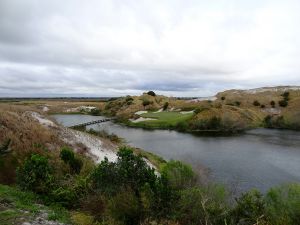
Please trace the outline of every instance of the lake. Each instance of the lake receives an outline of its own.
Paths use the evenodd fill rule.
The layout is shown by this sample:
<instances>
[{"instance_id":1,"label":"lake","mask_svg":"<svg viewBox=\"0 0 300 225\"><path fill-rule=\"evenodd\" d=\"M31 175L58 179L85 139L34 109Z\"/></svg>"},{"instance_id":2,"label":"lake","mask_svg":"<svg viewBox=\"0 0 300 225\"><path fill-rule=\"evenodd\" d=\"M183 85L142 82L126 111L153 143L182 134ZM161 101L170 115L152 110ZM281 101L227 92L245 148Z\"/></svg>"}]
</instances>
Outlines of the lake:
<instances>
[{"instance_id":1,"label":"lake","mask_svg":"<svg viewBox=\"0 0 300 225\"><path fill-rule=\"evenodd\" d=\"M273 186L289 182L300 182L300 132L284 130L258 129L252 130L240 135L230 136L202 136L166 130L147 130L136 128L131 128L110 122L88 126L88 128L92 128L97 130L102 129L115 134L125 139L130 145L135 146L156 154L166 159L174 159L183 161L190 164L195 168L202 168L204 167L209 169L209 176L212 180L223 183L238 192L256 188L264 192L269 188ZM54 115L55 120L65 126L69 126L100 119L105 117L98 116L80 115Z\"/></svg>"}]
</instances>

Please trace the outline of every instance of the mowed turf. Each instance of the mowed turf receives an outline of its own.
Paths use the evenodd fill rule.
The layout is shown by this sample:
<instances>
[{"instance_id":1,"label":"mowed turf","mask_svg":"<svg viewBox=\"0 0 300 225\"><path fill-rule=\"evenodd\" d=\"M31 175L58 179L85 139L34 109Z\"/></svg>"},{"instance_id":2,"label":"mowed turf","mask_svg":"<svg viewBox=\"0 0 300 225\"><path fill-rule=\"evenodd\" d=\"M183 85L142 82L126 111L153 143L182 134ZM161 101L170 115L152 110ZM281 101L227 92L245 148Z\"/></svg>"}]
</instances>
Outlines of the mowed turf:
<instances>
[{"instance_id":1,"label":"mowed turf","mask_svg":"<svg viewBox=\"0 0 300 225\"><path fill-rule=\"evenodd\" d=\"M159 112L153 113L155 112L151 112L149 113L145 113L141 115L141 117L146 118L152 118L157 120L150 120L137 123L138 124L143 124L147 125L151 127L173 126L174 126L180 122L185 121L191 118L194 114L195 113L191 113L183 114L179 112Z\"/></svg>"}]
</instances>

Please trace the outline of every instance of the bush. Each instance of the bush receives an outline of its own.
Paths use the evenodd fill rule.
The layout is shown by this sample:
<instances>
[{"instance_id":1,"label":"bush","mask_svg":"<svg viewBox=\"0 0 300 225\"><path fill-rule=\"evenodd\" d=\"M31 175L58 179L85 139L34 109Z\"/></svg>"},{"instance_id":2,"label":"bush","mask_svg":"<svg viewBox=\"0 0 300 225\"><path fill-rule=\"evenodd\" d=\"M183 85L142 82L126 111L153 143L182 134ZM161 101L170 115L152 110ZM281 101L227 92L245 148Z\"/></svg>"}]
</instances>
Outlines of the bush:
<instances>
[{"instance_id":1,"label":"bush","mask_svg":"<svg viewBox=\"0 0 300 225\"><path fill-rule=\"evenodd\" d=\"M264 108L265 108L265 104L264 106L263 104L259 107Z\"/></svg>"},{"instance_id":2,"label":"bush","mask_svg":"<svg viewBox=\"0 0 300 225\"><path fill-rule=\"evenodd\" d=\"M72 149L71 149L67 147L63 147L60 153L60 156L63 161L67 164L69 164L72 173L74 173L79 174L81 170L83 164L82 160L76 157Z\"/></svg>"},{"instance_id":3,"label":"bush","mask_svg":"<svg viewBox=\"0 0 300 225\"><path fill-rule=\"evenodd\" d=\"M267 194L265 198L267 215L270 224L277 225L285 224L286 225L300 224L300 184L291 184L289 185L284 185L280 187L270 189Z\"/></svg>"},{"instance_id":4,"label":"bush","mask_svg":"<svg viewBox=\"0 0 300 225\"><path fill-rule=\"evenodd\" d=\"M158 209L162 211L160 206L165 204L165 199L170 199L162 194L164 189L160 179L155 175L154 170L150 168L141 156L134 155L132 149L127 147L121 147L118 153L118 158L117 162L109 162L106 157L105 160L101 162L91 175L92 184L95 191L109 197L109 212L114 219L125 224L139 224L146 212L158 214L155 216L160 217Z\"/></svg>"},{"instance_id":5,"label":"bush","mask_svg":"<svg viewBox=\"0 0 300 225\"><path fill-rule=\"evenodd\" d=\"M182 122L178 122L176 125L176 129L180 131L184 131L188 130L189 126L187 122L185 121L180 121Z\"/></svg>"},{"instance_id":6,"label":"bush","mask_svg":"<svg viewBox=\"0 0 300 225\"><path fill-rule=\"evenodd\" d=\"M286 107L288 105L288 101L284 99L285 100L281 100L278 102L279 106L284 107Z\"/></svg>"},{"instance_id":7,"label":"bush","mask_svg":"<svg viewBox=\"0 0 300 225\"><path fill-rule=\"evenodd\" d=\"M104 196L103 196L99 193L98 193L93 192L88 195L85 198L81 199L81 204L80 202L81 207L84 211L89 213L94 216L95 220L96 220L100 221L103 217L106 207L106 202Z\"/></svg>"},{"instance_id":8,"label":"bush","mask_svg":"<svg viewBox=\"0 0 300 225\"><path fill-rule=\"evenodd\" d=\"M139 225L143 217L141 209L139 204L139 200L136 196L133 191L129 190L123 190L118 193L112 198L110 200L108 206L108 210L111 217L115 220L121 222L121 224L128 225Z\"/></svg>"},{"instance_id":9,"label":"bush","mask_svg":"<svg viewBox=\"0 0 300 225\"><path fill-rule=\"evenodd\" d=\"M173 189L180 190L191 187L195 186L195 185L197 181L197 177L190 166L178 161L171 160L165 164L161 170L161 176L165 178L168 182L168 183Z\"/></svg>"},{"instance_id":10,"label":"bush","mask_svg":"<svg viewBox=\"0 0 300 225\"><path fill-rule=\"evenodd\" d=\"M116 163L112 162L109 162L107 158L99 164L95 170L92 175L92 179L94 184L96 188L104 192L114 193L123 187L128 187L134 191L139 192L143 186L147 183L154 189L157 177L154 172L154 169L151 169L143 159L141 156L134 155L132 149L125 147L121 147L118 153L118 159Z\"/></svg>"},{"instance_id":11,"label":"bush","mask_svg":"<svg viewBox=\"0 0 300 225\"><path fill-rule=\"evenodd\" d=\"M11 143L11 139L7 139L0 147L0 156L3 155L5 155L11 151L9 147Z\"/></svg>"},{"instance_id":12,"label":"bush","mask_svg":"<svg viewBox=\"0 0 300 225\"><path fill-rule=\"evenodd\" d=\"M274 108L276 104L275 101L272 100L270 103L270 104L272 107L273 108Z\"/></svg>"},{"instance_id":13,"label":"bush","mask_svg":"<svg viewBox=\"0 0 300 225\"><path fill-rule=\"evenodd\" d=\"M243 224L248 225L259 224L259 220L260 222L264 221L265 209L265 204L264 199L262 195L259 191L255 190L253 190L243 194L236 200L237 204L232 213L232 219L234 220L234 224Z\"/></svg>"},{"instance_id":14,"label":"bush","mask_svg":"<svg viewBox=\"0 0 300 225\"><path fill-rule=\"evenodd\" d=\"M167 102L165 102L163 106L163 109L164 111L168 109L169 103Z\"/></svg>"},{"instance_id":15,"label":"bush","mask_svg":"<svg viewBox=\"0 0 300 225\"><path fill-rule=\"evenodd\" d=\"M131 105L133 103L134 99L130 96L128 96L130 95L126 96L125 101L127 105Z\"/></svg>"},{"instance_id":16,"label":"bush","mask_svg":"<svg viewBox=\"0 0 300 225\"><path fill-rule=\"evenodd\" d=\"M256 99L253 103L254 106L260 106L260 104Z\"/></svg>"},{"instance_id":17,"label":"bush","mask_svg":"<svg viewBox=\"0 0 300 225\"><path fill-rule=\"evenodd\" d=\"M94 116L98 116L102 113L101 112L98 108L93 108L92 110L91 108L90 114Z\"/></svg>"},{"instance_id":18,"label":"bush","mask_svg":"<svg viewBox=\"0 0 300 225\"><path fill-rule=\"evenodd\" d=\"M151 96L154 96L155 98L156 95L154 91L148 91L147 94Z\"/></svg>"},{"instance_id":19,"label":"bush","mask_svg":"<svg viewBox=\"0 0 300 225\"><path fill-rule=\"evenodd\" d=\"M222 96L221 99L223 101L226 99L225 96Z\"/></svg>"},{"instance_id":20,"label":"bush","mask_svg":"<svg viewBox=\"0 0 300 225\"><path fill-rule=\"evenodd\" d=\"M26 159L24 164L20 167L17 170L17 182L21 189L24 190L28 190L33 191L40 194L44 194L48 192L50 188L53 183L52 169L49 165L48 160L47 158L37 154L33 154L28 158Z\"/></svg>"},{"instance_id":21,"label":"bush","mask_svg":"<svg viewBox=\"0 0 300 225\"><path fill-rule=\"evenodd\" d=\"M283 97L285 101L289 101L289 97L290 93L287 91L285 91L281 96Z\"/></svg>"},{"instance_id":22,"label":"bush","mask_svg":"<svg viewBox=\"0 0 300 225\"><path fill-rule=\"evenodd\" d=\"M238 106L242 105L241 104L241 102L239 101L235 101L235 105Z\"/></svg>"},{"instance_id":23,"label":"bush","mask_svg":"<svg viewBox=\"0 0 300 225\"><path fill-rule=\"evenodd\" d=\"M145 107L149 105L153 103L147 99L143 99L142 104L144 107Z\"/></svg>"},{"instance_id":24,"label":"bush","mask_svg":"<svg viewBox=\"0 0 300 225\"><path fill-rule=\"evenodd\" d=\"M271 128L273 126L272 121L272 116L271 115L267 115L264 119L264 123L265 127Z\"/></svg>"},{"instance_id":25,"label":"bush","mask_svg":"<svg viewBox=\"0 0 300 225\"><path fill-rule=\"evenodd\" d=\"M223 187L219 186L211 186L207 187L196 187L189 189L187 189L181 192L178 204L178 208L176 216L181 224L197 225L208 224L228 224L225 222L228 215L227 197L227 193Z\"/></svg>"},{"instance_id":26,"label":"bush","mask_svg":"<svg viewBox=\"0 0 300 225\"><path fill-rule=\"evenodd\" d=\"M221 118L216 116L214 116L207 120L202 119L202 120L195 121L193 125L193 129L206 130L219 130L223 129Z\"/></svg>"},{"instance_id":27,"label":"bush","mask_svg":"<svg viewBox=\"0 0 300 225\"><path fill-rule=\"evenodd\" d=\"M68 147L63 147L61 150L60 154L60 158L66 163L68 163L74 159L75 157L73 150Z\"/></svg>"}]
</instances>

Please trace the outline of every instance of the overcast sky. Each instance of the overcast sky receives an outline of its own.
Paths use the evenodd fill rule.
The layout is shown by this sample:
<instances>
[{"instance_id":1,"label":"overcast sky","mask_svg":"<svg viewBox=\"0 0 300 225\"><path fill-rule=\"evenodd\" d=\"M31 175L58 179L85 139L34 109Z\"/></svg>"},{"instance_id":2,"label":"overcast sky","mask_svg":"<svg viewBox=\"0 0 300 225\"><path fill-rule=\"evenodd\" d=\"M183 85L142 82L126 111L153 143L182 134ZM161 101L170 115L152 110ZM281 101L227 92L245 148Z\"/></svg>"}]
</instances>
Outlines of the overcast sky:
<instances>
[{"instance_id":1,"label":"overcast sky","mask_svg":"<svg viewBox=\"0 0 300 225\"><path fill-rule=\"evenodd\" d=\"M300 0L294 0L125 0L0 0L0 97L51 96L118 96L128 94L139 94L146 90L153 90L159 93L174 96L209 96L226 89L239 88L248 88L277 85L300 85Z\"/></svg>"}]
</instances>

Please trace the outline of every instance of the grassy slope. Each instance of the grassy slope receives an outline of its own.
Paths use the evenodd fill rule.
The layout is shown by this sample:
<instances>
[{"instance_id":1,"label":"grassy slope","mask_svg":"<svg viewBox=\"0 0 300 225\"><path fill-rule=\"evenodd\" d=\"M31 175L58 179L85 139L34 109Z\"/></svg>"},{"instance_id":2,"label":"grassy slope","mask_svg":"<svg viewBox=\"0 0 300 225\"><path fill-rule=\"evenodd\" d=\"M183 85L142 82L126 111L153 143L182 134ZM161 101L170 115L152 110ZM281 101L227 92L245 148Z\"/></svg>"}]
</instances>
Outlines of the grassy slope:
<instances>
[{"instance_id":1,"label":"grassy slope","mask_svg":"<svg viewBox=\"0 0 300 225\"><path fill-rule=\"evenodd\" d=\"M240 107L246 109L250 110L260 117L260 124L264 123L263 122L263 118L268 115L273 115L268 111L272 109L270 103L271 101L275 101L276 105L275 106L275 110L278 110L280 113L274 116L274 118L282 116L284 119L285 125L284 123L283 128L287 128L300 129L300 90L286 90L290 93L288 105L287 107L280 107L277 102L283 99L282 95L285 90L286 89L278 87L277 90L267 90L263 92L250 93L246 91L236 90L230 90L222 92L217 94L218 99L217 102L224 104L234 104L237 100L241 103ZM265 108L261 109L263 108L253 106L253 101L257 100L260 104L265 105ZM225 101L221 101L221 97L225 97Z\"/></svg>"},{"instance_id":2,"label":"grassy slope","mask_svg":"<svg viewBox=\"0 0 300 225\"><path fill-rule=\"evenodd\" d=\"M35 194L28 192L23 192L15 188L0 184L0 224L2 225L21 224L26 221L27 222L33 221L37 217L39 213L44 212L48 212L48 218L46 219L52 220L56 220L65 223L70 223L70 216L68 212L62 208L56 206L48 207L41 205L39 199Z\"/></svg>"},{"instance_id":3,"label":"grassy slope","mask_svg":"<svg viewBox=\"0 0 300 225\"><path fill-rule=\"evenodd\" d=\"M153 120L145 121L137 123L138 124L142 124L147 125L151 127L157 127L170 126L174 126L180 122L185 121L189 119L193 116L193 113L186 114L182 114L178 112L160 112L156 113L150 112L151 113L146 113L141 115L142 117L147 118L153 118L158 120Z\"/></svg>"}]
</instances>

